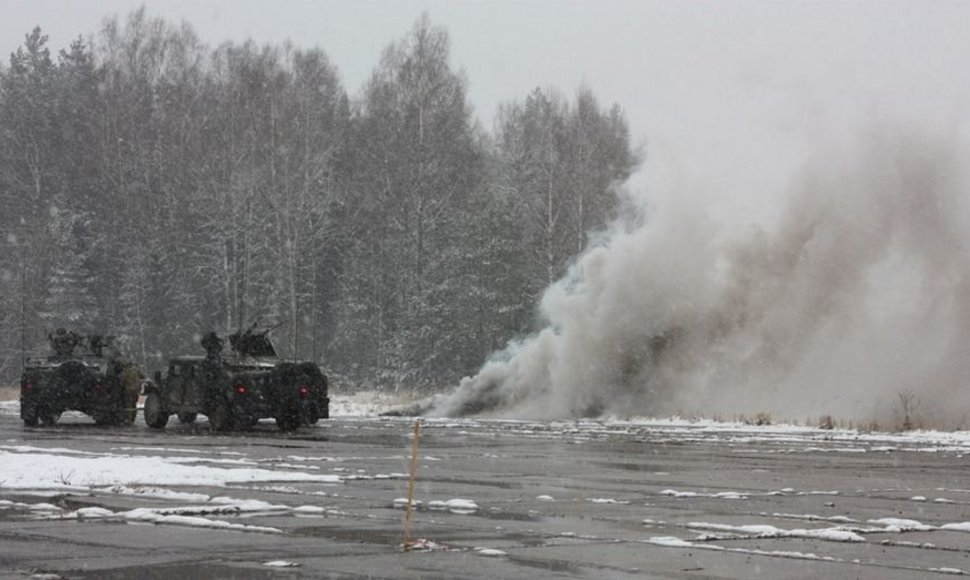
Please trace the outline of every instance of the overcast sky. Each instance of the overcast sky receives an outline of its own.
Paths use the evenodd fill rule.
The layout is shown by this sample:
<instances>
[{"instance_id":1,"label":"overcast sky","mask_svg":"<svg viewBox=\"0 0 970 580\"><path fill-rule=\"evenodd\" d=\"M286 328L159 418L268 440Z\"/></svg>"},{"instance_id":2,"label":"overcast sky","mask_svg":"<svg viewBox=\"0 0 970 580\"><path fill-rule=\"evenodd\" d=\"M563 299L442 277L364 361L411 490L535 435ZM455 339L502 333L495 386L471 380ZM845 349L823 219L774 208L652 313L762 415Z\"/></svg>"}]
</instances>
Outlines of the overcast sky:
<instances>
[{"instance_id":1,"label":"overcast sky","mask_svg":"<svg viewBox=\"0 0 970 580\"><path fill-rule=\"evenodd\" d=\"M584 81L606 106L614 102L626 109L635 141L647 144L651 171L665 175L661 181L736 200L743 209L784 187L799 163L833 131L857 131L875 123L913 124L937 129L964 130L970 102L970 2L842 2L598 0L594 2L530 1L383 0L353 1L166 0L145 2L150 15L190 22L202 39L213 46L225 40L278 43L288 39L300 47L320 46L336 65L349 92L356 95L388 43L403 36L423 11L452 35L452 64L465 70L476 115L489 128L498 103L521 98L534 87L556 87L569 96ZM105 14L125 15L143 3L125 0L0 0L0 48L5 60L32 27L39 24L49 35L52 48L63 48L75 37L95 32Z\"/></svg>"}]
</instances>

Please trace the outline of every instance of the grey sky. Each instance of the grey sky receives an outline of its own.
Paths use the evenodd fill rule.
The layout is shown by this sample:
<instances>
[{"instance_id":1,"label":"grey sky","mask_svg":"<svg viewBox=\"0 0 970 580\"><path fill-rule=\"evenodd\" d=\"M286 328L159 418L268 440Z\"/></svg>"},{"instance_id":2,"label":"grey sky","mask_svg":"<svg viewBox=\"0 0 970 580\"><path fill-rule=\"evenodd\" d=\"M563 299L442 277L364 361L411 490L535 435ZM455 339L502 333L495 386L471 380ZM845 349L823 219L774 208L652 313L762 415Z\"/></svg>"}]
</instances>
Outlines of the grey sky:
<instances>
[{"instance_id":1,"label":"grey sky","mask_svg":"<svg viewBox=\"0 0 970 580\"><path fill-rule=\"evenodd\" d=\"M353 1L146 1L149 14L190 22L207 44L250 38L275 44L289 38L297 47L321 46L335 63L349 92L355 95L379 59L382 48L407 32L423 10L451 33L453 63L466 71L470 84L469 95L481 122L489 128L498 103L522 97L535 86L559 88L569 96L581 82L587 83L605 106L616 101L626 110L636 141L647 143L655 183L680 186L731 201L735 208L749 211L782 187L804 158L834 133L861 130L872 123L896 123L963 131L970 97L970 33L970 2L710 2L601 0L596 2L383 0ZM94 33L105 14L125 14L142 3L125 0L0 0L0 49L5 59L34 24L43 26L55 48L65 47L74 36Z\"/></svg>"}]
</instances>

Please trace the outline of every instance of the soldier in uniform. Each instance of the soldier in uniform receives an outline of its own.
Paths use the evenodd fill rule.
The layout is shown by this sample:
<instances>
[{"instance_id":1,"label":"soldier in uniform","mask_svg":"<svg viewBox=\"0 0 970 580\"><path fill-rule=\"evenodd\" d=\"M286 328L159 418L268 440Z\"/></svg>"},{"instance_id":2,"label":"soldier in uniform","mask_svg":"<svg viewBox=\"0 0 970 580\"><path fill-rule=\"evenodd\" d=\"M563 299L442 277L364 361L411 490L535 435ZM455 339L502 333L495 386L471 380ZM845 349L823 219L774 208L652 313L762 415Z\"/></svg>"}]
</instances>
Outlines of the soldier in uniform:
<instances>
[{"instance_id":1,"label":"soldier in uniform","mask_svg":"<svg viewBox=\"0 0 970 580\"><path fill-rule=\"evenodd\" d=\"M58 356L66 358L71 357L79 341L78 335L72 331L68 332L65 328L61 327L56 330L54 334L49 336L53 349Z\"/></svg>"},{"instance_id":2,"label":"soldier in uniform","mask_svg":"<svg viewBox=\"0 0 970 580\"><path fill-rule=\"evenodd\" d=\"M137 410L137 403L140 392L141 383L145 378L139 367L132 362L128 361L121 362L120 381L125 396L126 412L126 419L129 424L133 423Z\"/></svg>"},{"instance_id":3,"label":"soldier in uniform","mask_svg":"<svg viewBox=\"0 0 970 580\"><path fill-rule=\"evenodd\" d=\"M202 347L205 349L207 356L207 361L211 363L221 363L221 354L224 344L223 340L213 331L210 331L202 337L201 342Z\"/></svg>"}]
</instances>

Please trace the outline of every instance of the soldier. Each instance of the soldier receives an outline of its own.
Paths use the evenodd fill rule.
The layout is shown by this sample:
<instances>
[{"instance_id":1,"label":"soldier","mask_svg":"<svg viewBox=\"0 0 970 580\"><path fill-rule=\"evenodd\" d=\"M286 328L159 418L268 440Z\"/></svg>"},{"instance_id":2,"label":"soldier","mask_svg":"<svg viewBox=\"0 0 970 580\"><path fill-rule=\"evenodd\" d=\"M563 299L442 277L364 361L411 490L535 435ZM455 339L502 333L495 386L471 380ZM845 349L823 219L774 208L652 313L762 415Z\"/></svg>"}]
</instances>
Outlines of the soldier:
<instances>
[{"instance_id":1,"label":"soldier","mask_svg":"<svg viewBox=\"0 0 970 580\"><path fill-rule=\"evenodd\" d=\"M125 361L121 362L120 381L125 396L126 412L126 419L129 424L133 423L134 421L141 384L145 377L137 365L129 361Z\"/></svg>"},{"instance_id":2,"label":"soldier","mask_svg":"<svg viewBox=\"0 0 970 580\"><path fill-rule=\"evenodd\" d=\"M58 356L66 358L71 357L79 341L78 335L72 331L68 332L65 328L61 327L55 331L54 335L49 335L52 346Z\"/></svg>"},{"instance_id":3,"label":"soldier","mask_svg":"<svg viewBox=\"0 0 970 580\"><path fill-rule=\"evenodd\" d=\"M202 337L201 344L207 354L207 361L217 363L221 361L221 354L224 343L215 332L211 331Z\"/></svg>"}]
</instances>

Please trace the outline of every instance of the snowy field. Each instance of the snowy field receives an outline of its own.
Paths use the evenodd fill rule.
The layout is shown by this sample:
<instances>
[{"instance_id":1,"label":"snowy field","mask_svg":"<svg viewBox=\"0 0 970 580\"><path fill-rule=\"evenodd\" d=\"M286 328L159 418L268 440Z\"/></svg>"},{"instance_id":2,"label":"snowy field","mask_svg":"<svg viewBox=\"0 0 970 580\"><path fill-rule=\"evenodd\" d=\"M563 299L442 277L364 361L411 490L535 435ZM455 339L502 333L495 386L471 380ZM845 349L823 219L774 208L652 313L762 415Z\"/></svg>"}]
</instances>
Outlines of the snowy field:
<instances>
[{"instance_id":1,"label":"snowy field","mask_svg":"<svg viewBox=\"0 0 970 580\"><path fill-rule=\"evenodd\" d=\"M970 574L970 433L919 432L892 434L677 420L538 422L483 420L429 420L424 423L414 505L413 552L402 552L412 420L376 417L393 401L372 393L336 399L333 419L291 434L280 434L270 420L245 433L211 434L205 423L151 431L140 420L131 428L101 428L80 414L68 413L54 429L23 429L15 400L0 403L0 577L90 578L135 577L149 564L163 577L318 577L322 576L527 578L550 577L798 578L802 577L913 578Z\"/></svg>"}]
</instances>

